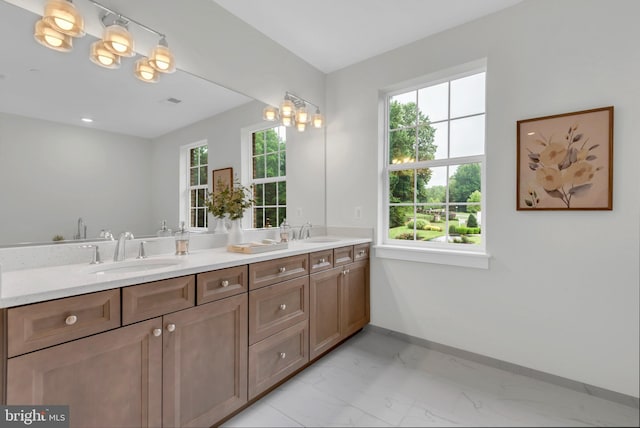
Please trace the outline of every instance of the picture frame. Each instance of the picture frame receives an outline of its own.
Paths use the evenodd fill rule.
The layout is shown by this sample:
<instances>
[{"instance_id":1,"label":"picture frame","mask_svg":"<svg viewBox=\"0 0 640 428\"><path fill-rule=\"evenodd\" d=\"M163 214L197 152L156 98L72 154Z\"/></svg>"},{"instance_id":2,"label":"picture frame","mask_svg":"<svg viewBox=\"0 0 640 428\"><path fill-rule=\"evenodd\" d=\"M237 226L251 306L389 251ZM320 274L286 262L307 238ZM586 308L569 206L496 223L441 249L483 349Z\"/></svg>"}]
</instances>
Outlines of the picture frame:
<instances>
[{"instance_id":1,"label":"picture frame","mask_svg":"<svg viewBox=\"0 0 640 428\"><path fill-rule=\"evenodd\" d=\"M215 195L217 192L217 185L218 181L222 181L224 183L230 188L233 186L233 169L231 166L226 168L218 169L212 171L212 193Z\"/></svg>"},{"instance_id":2,"label":"picture frame","mask_svg":"<svg viewBox=\"0 0 640 428\"><path fill-rule=\"evenodd\" d=\"M613 120L614 106L598 108L517 121L517 154L516 209L523 211L550 210L612 210L613 168Z\"/></svg>"}]
</instances>

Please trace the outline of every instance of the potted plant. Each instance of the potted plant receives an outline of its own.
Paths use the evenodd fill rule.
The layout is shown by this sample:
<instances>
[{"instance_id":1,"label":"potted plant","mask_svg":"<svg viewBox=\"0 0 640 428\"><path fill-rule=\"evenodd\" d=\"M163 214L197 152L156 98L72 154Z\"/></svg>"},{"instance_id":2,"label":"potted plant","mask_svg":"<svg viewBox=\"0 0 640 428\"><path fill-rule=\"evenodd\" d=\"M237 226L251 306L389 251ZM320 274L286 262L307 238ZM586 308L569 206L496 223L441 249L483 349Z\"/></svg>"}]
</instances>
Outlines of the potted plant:
<instances>
[{"instance_id":1,"label":"potted plant","mask_svg":"<svg viewBox=\"0 0 640 428\"><path fill-rule=\"evenodd\" d=\"M236 244L242 242L242 230L241 221L244 215L244 211L249 208L254 204L251 187L244 187L237 179L233 182L232 186L219 179L215 185L215 190L213 194L210 194L205 203L209 212L217 218L220 224L227 214L231 223L231 228L228 239L229 244Z\"/></svg>"}]
</instances>

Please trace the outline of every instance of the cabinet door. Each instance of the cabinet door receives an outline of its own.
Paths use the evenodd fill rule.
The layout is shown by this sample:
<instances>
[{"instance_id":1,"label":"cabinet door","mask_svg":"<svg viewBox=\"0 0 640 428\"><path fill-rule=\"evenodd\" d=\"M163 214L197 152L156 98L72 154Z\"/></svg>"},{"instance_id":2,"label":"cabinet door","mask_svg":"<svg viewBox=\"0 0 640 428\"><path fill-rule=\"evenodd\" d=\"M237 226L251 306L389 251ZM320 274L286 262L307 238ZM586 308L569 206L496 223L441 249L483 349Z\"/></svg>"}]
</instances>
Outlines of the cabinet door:
<instances>
[{"instance_id":1,"label":"cabinet door","mask_svg":"<svg viewBox=\"0 0 640 428\"><path fill-rule=\"evenodd\" d=\"M341 287L343 272L343 268L335 268L330 270L310 275L310 330L309 334L310 348L309 356L312 360L327 351L341 340L341 327L340 329L342 308Z\"/></svg>"},{"instance_id":2,"label":"cabinet door","mask_svg":"<svg viewBox=\"0 0 640 428\"><path fill-rule=\"evenodd\" d=\"M159 318L16 357L8 360L7 375L7 404L58 405L69 405L71 427L157 427L161 425L162 379L162 336L154 336L152 332L162 326Z\"/></svg>"},{"instance_id":3,"label":"cabinet door","mask_svg":"<svg viewBox=\"0 0 640 428\"><path fill-rule=\"evenodd\" d=\"M167 315L163 317L164 330L163 335L163 427L196 427L211 426L247 402L248 314L247 294L242 294Z\"/></svg>"},{"instance_id":4,"label":"cabinet door","mask_svg":"<svg viewBox=\"0 0 640 428\"><path fill-rule=\"evenodd\" d=\"M349 336L365 326L370 321L369 304L369 271L368 260L363 260L346 266L342 285L343 307L341 332L343 337Z\"/></svg>"}]
</instances>

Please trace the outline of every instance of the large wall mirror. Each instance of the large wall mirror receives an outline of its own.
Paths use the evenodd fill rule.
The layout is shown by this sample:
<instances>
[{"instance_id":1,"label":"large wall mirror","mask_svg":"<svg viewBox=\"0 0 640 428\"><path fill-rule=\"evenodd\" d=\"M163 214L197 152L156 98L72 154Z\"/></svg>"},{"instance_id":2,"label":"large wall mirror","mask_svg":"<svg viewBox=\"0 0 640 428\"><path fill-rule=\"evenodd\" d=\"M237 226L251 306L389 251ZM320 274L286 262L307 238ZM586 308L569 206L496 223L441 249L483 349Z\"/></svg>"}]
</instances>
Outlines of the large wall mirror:
<instances>
[{"instance_id":1,"label":"large wall mirror","mask_svg":"<svg viewBox=\"0 0 640 428\"><path fill-rule=\"evenodd\" d=\"M209 170L232 166L237 173L251 166L242 164L240 139L243 131L260 123L262 103L181 70L161 77L157 84L140 82L133 75L134 58L123 59L120 69L108 70L93 64L88 57L90 44L96 39L90 35L74 40L73 51L66 53L55 52L35 43L32 30L39 16L5 1L0 0L0 15L4 24L0 27L0 187L0 247L29 243L49 244L57 235L72 243L79 232L89 240L96 239L102 230L109 230L115 235L126 230L137 236L154 236L162 220L176 228L179 218L179 162L181 146L205 140L209 147ZM316 224L324 224L324 138L321 132L296 135L292 129L287 136L287 209L294 224L309 220ZM81 122L83 118L93 119L92 123ZM78 229L80 217L84 223Z\"/></svg>"}]
</instances>

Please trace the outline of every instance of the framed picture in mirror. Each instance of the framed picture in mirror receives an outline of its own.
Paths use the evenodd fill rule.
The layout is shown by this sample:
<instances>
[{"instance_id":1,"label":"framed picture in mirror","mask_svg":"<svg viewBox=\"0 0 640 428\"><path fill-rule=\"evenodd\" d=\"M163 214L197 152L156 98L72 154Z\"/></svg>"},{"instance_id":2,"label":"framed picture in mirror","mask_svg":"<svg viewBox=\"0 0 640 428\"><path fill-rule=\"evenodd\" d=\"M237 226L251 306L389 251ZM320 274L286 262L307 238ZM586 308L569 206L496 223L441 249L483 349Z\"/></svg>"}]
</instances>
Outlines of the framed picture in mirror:
<instances>
[{"instance_id":1,"label":"framed picture in mirror","mask_svg":"<svg viewBox=\"0 0 640 428\"><path fill-rule=\"evenodd\" d=\"M212 171L212 188L214 196L221 188L220 186L224 185L224 188L231 188L233 185L233 170L232 167L217 169ZM220 181L223 184L219 184Z\"/></svg>"}]
</instances>

